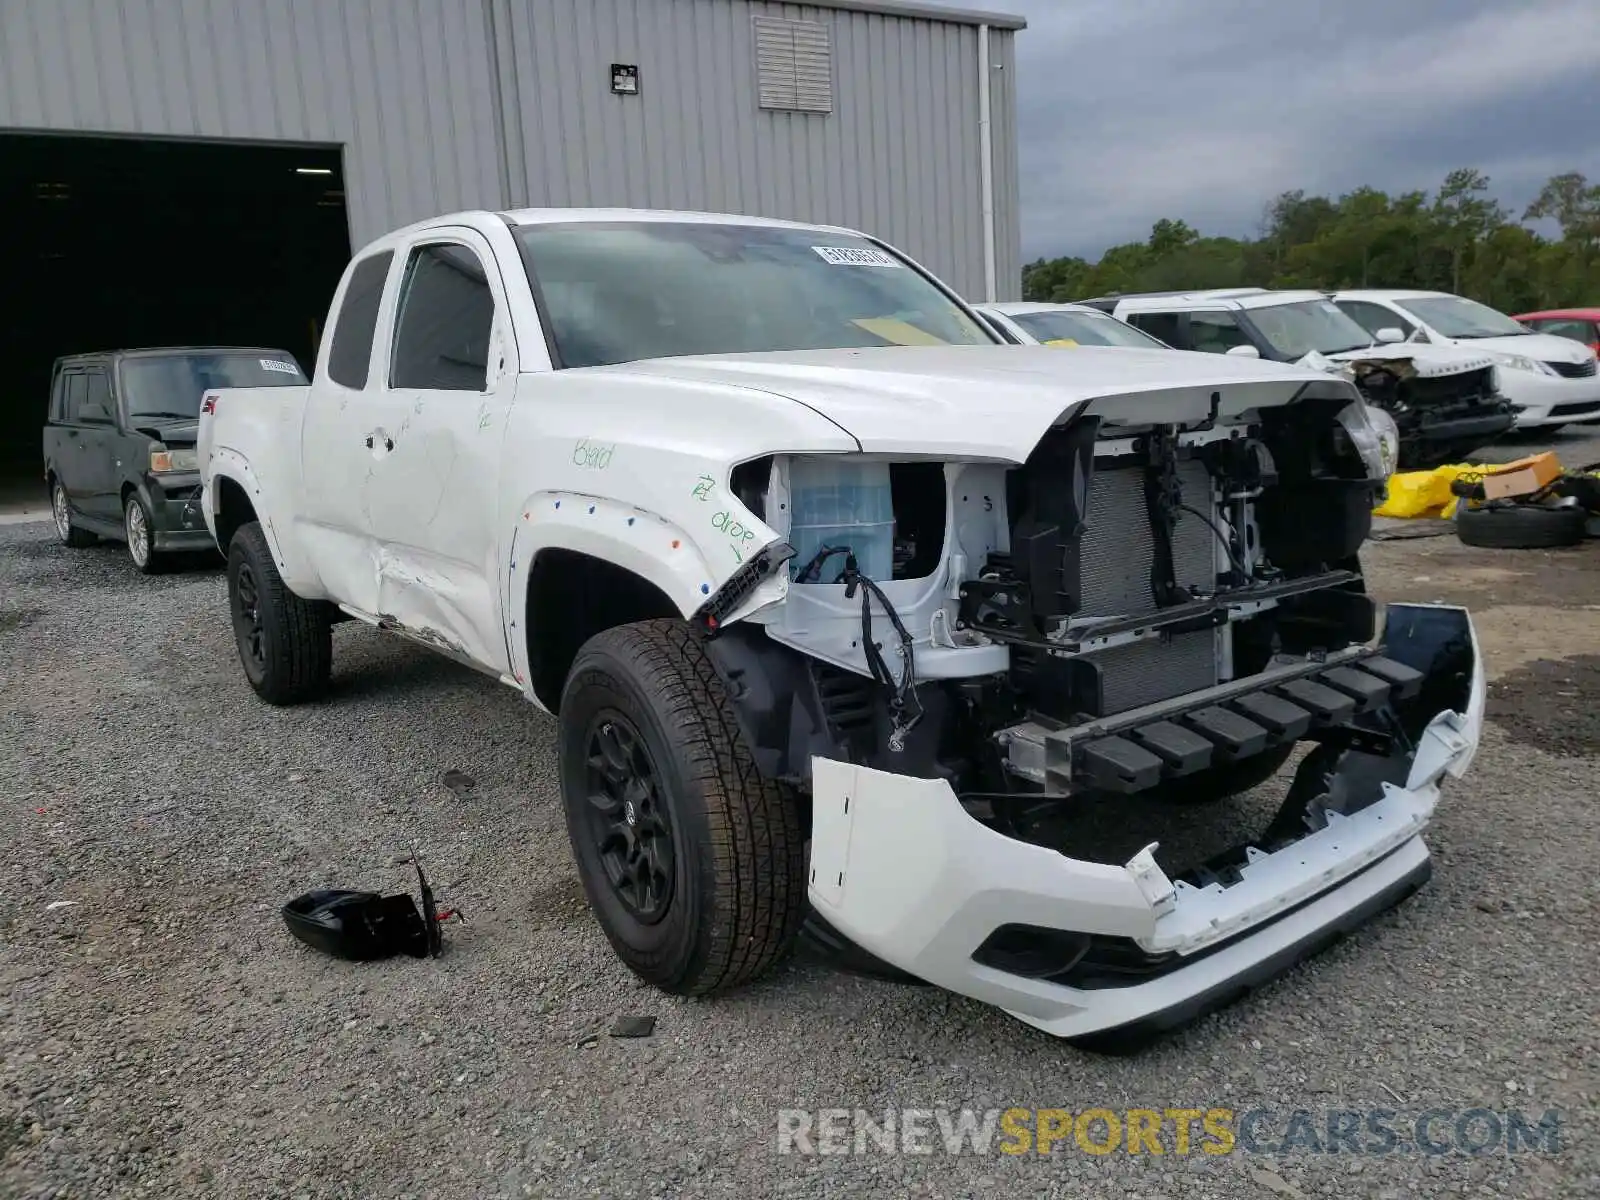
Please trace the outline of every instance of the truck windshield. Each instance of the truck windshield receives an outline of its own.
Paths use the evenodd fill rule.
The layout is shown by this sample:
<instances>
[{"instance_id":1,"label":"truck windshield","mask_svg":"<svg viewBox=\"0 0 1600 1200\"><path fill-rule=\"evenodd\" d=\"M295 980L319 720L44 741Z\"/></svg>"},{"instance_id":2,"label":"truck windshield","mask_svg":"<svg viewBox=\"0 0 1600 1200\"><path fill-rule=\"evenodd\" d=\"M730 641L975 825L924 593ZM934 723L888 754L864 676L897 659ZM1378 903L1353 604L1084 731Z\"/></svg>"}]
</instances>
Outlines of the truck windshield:
<instances>
[{"instance_id":1,"label":"truck windshield","mask_svg":"<svg viewBox=\"0 0 1600 1200\"><path fill-rule=\"evenodd\" d=\"M1048 345L1075 345L1132 347L1145 349L1168 348L1165 343L1113 317L1067 310L1043 310L1011 314L1011 320L1041 342Z\"/></svg>"},{"instance_id":2,"label":"truck windshield","mask_svg":"<svg viewBox=\"0 0 1600 1200\"><path fill-rule=\"evenodd\" d=\"M658 222L586 222L521 226L515 230L538 290L563 367L597 366L658 357L903 345L989 345L996 341L943 292L900 259L860 237L810 230L738 224Z\"/></svg>"},{"instance_id":3,"label":"truck windshield","mask_svg":"<svg viewBox=\"0 0 1600 1200\"><path fill-rule=\"evenodd\" d=\"M1248 308L1248 316L1261 334L1286 361L1295 361L1314 351L1326 355L1373 345L1373 337L1330 300L1314 300Z\"/></svg>"},{"instance_id":4,"label":"truck windshield","mask_svg":"<svg viewBox=\"0 0 1600 1200\"><path fill-rule=\"evenodd\" d=\"M307 383L304 375L294 358L283 352L247 353L200 352L129 359L122 364L121 381L130 420L141 417L196 418L203 393L219 388L288 386Z\"/></svg>"}]
</instances>

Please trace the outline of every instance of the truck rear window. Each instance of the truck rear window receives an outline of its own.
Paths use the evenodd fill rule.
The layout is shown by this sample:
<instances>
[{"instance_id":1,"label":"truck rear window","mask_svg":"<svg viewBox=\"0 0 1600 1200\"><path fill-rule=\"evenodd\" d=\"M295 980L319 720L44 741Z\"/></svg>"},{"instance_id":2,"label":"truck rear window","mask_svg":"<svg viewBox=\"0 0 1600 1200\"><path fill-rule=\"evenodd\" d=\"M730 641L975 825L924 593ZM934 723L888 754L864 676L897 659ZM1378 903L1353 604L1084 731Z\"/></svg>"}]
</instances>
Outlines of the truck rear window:
<instances>
[{"instance_id":1,"label":"truck rear window","mask_svg":"<svg viewBox=\"0 0 1600 1200\"><path fill-rule=\"evenodd\" d=\"M122 386L131 420L141 416L196 418L203 393L220 388L289 386L306 384L306 377L293 357L282 351L225 353L198 353L127 360L122 367Z\"/></svg>"}]
</instances>

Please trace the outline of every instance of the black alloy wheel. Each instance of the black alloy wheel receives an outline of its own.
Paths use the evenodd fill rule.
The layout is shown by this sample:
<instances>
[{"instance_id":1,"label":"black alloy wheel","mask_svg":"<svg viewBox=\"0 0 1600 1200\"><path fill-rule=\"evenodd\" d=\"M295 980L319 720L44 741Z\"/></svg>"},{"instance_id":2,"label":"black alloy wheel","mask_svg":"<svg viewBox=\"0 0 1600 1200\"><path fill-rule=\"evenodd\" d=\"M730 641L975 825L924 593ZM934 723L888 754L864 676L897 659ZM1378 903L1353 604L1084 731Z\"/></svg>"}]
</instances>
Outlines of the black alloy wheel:
<instances>
[{"instance_id":1,"label":"black alloy wheel","mask_svg":"<svg viewBox=\"0 0 1600 1200\"><path fill-rule=\"evenodd\" d=\"M673 894L676 856L671 824L661 793L661 780L643 737L629 719L614 710L603 710L591 720L586 738L586 814L588 831L606 879L629 914L643 925L656 924L667 913Z\"/></svg>"},{"instance_id":2,"label":"black alloy wheel","mask_svg":"<svg viewBox=\"0 0 1600 1200\"><path fill-rule=\"evenodd\" d=\"M265 676L267 664L261 608L261 591L252 566L246 561L240 561L235 568L233 618L237 643L248 674L253 683Z\"/></svg>"}]
</instances>

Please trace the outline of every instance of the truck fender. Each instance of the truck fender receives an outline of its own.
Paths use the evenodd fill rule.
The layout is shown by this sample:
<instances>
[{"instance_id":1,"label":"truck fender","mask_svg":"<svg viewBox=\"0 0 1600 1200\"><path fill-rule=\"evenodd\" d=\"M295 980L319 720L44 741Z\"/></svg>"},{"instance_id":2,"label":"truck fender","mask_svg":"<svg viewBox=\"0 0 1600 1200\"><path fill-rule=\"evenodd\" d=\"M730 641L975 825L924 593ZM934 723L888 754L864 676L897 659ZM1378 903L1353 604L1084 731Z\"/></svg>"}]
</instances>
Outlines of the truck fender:
<instances>
[{"instance_id":1,"label":"truck fender","mask_svg":"<svg viewBox=\"0 0 1600 1200\"><path fill-rule=\"evenodd\" d=\"M528 497L517 512L512 536L507 547L504 599L508 644L514 678L528 697L534 700L523 622L527 609L531 569L541 550L562 549L590 555L635 573L659 589L687 620L741 564L744 544L759 550L779 535L735 502L737 529L717 530L698 540L666 517L613 500L567 492L539 492ZM727 539L726 547L715 544L719 538Z\"/></svg>"},{"instance_id":2,"label":"truck fender","mask_svg":"<svg viewBox=\"0 0 1600 1200\"><path fill-rule=\"evenodd\" d=\"M212 450L204 475L203 515L215 541L217 537L217 519L220 497L219 480L228 479L243 489L255 509L272 554L281 574L287 579L291 574L279 537L270 517L262 515L268 508L262 501L263 492L261 483L249 461L237 451L226 447L219 447ZM219 548L225 555L228 549L219 543Z\"/></svg>"}]
</instances>

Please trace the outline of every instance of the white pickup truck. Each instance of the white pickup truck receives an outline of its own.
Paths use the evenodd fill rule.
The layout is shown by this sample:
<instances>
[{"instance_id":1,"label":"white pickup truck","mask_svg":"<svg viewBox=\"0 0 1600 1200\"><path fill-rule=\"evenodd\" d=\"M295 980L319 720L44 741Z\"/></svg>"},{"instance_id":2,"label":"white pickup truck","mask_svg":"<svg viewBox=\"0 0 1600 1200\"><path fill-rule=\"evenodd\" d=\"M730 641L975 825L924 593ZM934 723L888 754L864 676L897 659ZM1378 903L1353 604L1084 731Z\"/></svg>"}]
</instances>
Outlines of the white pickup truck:
<instances>
[{"instance_id":1,"label":"white pickup truck","mask_svg":"<svg viewBox=\"0 0 1600 1200\"><path fill-rule=\"evenodd\" d=\"M312 385L215 391L204 398L199 439L205 517L227 557L232 619L244 672L261 698L280 705L317 698L330 677L331 624L348 616L408 636L490 674L558 718L561 786L574 854L591 905L617 953L640 977L675 993L707 993L752 979L780 959L802 926L846 955L990 1002L1049 1032L1109 1046L1132 1046L1269 978L1418 888L1430 869L1422 837L1445 776L1463 773L1476 749L1485 689L1470 621L1461 610L1377 605L1364 594L1357 557L1386 468L1379 440L1349 382L1284 364L1178 352L1004 346L958 297L893 248L857 232L738 217L623 211L521 211L449 215L392 233L360 251L337 289ZM1148 844L1152 807L1223 799L1264 780L1304 752L1276 819L1238 846L1198 863ZM1128 848L1094 855L1072 821L1108 813Z\"/></svg>"}]
</instances>

